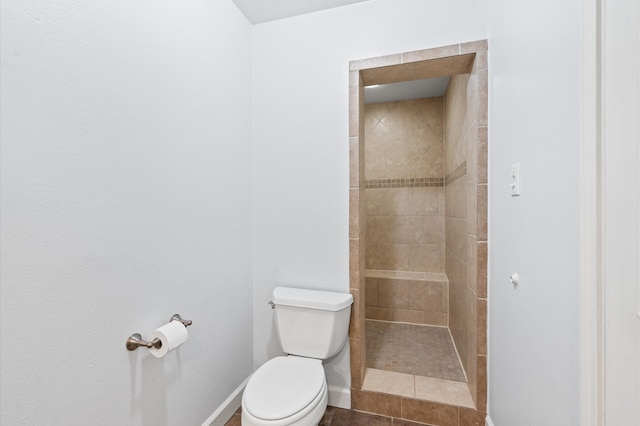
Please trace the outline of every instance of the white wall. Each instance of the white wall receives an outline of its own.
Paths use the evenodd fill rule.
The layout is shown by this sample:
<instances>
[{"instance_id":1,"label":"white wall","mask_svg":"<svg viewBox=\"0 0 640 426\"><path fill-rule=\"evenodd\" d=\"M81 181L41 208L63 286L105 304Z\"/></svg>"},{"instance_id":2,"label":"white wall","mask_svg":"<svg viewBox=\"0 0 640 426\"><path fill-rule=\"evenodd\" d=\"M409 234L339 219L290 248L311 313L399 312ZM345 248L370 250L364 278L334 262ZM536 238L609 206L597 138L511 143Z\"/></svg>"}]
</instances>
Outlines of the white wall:
<instances>
[{"instance_id":1,"label":"white wall","mask_svg":"<svg viewBox=\"0 0 640 426\"><path fill-rule=\"evenodd\" d=\"M495 426L528 425L578 425L579 370L579 295L578 234L580 63L580 2L489 0L490 151L489 242L490 269L489 282L489 414ZM521 170L521 197L512 198L509 194L509 166L518 162ZM517 271L522 283L515 290L509 281L509 275Z\"/></svg>"},{"instance_id":2,"label":"white wall","mask_svg":"<svg viewBox=\"0 0 640 426\"><path fill-rule=\"evenodd\" d=\"M1 14L2 263L1 312L2 333L1 418L2 425L200 425L252 371L251 238L251 109L251 27L230 0L196 0L185 4L161 0L90 2L32 0L2 1ZM125 351L125 340L133 331L146 335L176 312L194 321L188 342L163 360L153 358L146 350Z\"/></svg>"},{"instance_id":3,"label":"white wall","mask_svg":"<svg viewBox=\"0 0 640 426\"><path fill-rule=\"evenodd\" d=\"M420 0L375 0L367 2L254 26L253 100L254 288L254 367L281 352L272 325L272 312L267 304L276 285L285 284L348 292L348 62L353 60L486 38L485 1L440 0L427 2ZM349 387L349 358L343 352L338 360L328 364L328 381L331 386Z\"/></svg>"},{"instance_id":4,"label":"white wall","mask_svg":"<svg viewBox=\"0 0 640 426\"><path fill-rule=\"evenodd\" d=\"M628 0L608 0L603 3L603 79L602 83L603 99L603 163L604 245L605 363L606 379L605 390L605 412L607 425L640 424L640 326L640 259L640 123L638 119L640 115L640 5L638 1Z\"/></svg>"}]
</instances>

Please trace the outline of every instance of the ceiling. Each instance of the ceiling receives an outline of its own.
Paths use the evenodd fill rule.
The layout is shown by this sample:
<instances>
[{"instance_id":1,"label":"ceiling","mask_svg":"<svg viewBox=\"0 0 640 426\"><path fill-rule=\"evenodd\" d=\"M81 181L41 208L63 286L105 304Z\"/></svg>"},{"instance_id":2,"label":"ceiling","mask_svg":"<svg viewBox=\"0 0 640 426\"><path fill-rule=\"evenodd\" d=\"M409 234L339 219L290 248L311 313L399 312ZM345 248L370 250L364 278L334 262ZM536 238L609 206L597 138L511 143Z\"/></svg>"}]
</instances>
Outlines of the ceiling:
<instances>
[{"instance_id":1,"label":"ceiling","mask_svg":"<svg viewBox=\"0 0 640 426\"><path fill-rule=\"evenodd\" d=\"M365 104L425 98L444 96L449 82L449 75L442 77L393 83L365 87Z\"/></svg>"},{"instance_id":2,"label":"ceiling","mask_svg":"<svg viewBox=\"0 0 640 426\"><path fill-rule=\"evenodd\" d=\"M369 0L232 0L236 5L252 24L256 24L308 13L366 1Z\"/></svg>"},{"instance_id":3,"label":"ceiling","mask_svg":"<svg viewBox=\"0 0 640 426\"><path fill-rule=\"evenodd\" d=\"M232 0L239 9L252 24L257 24L327 9L363 2L368 0ZM442 77L396 83L384 84L374 87L366 87L365 92L365 103L374 103L423 98L439 96L443 96L448 84L449 77Z\"/></svg>"}]
</instances>

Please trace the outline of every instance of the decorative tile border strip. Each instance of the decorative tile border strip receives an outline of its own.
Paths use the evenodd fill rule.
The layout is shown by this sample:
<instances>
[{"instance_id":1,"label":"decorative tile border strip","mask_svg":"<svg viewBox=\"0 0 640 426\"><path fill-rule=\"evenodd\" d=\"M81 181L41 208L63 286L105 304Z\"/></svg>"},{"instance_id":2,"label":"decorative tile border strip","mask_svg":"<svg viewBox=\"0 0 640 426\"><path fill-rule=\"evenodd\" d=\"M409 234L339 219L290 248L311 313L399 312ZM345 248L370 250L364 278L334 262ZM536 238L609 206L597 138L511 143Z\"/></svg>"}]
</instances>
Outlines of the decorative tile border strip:
<instances>
[{"instance_id":1,"label":"decorative tile border strip","mask_svg":"<svg viewBox=\"0 0 640 426\"><path fill-rule=\"evenodd\" d=\"M424 178L390 179L365 180L365 188L371 189L372 188L397 188L420 187L440 187L444 186L444 178L441 177L437 178Z\"/></svg>"},{"instance_id":2,"label":"decorative tile border strip","mask_svg":"<svg viewBox=\"0 0 640 426\"><path fill-rule=\"evenodd\" d=\"M465 159L459 166L446 176L445 181L445 185L449 185L449 184L466 175L467 173L467 162Z\"/></svg>"}]
</instances>

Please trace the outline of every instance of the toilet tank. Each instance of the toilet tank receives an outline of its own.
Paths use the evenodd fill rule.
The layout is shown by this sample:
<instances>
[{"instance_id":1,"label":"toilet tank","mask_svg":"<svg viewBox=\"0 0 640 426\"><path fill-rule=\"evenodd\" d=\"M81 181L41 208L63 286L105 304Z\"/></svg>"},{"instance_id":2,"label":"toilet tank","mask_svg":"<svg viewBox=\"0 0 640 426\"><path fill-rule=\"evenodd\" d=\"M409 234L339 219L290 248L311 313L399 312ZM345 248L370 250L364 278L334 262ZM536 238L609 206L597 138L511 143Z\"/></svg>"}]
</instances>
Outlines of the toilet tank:
<instances>
[{"instance_id":1,"label":"toilet tank","mask_svg":"<svg viewBox=\"0 0 640 426\"><path fill-rule=\"evenodd\" d=\"M273 301L275 308L275 322L282 349L289 354L319 359L327 359L338 353L345 344L348 333L351 306L353 299L352 294L283 287L276 287L273 292Z\"/></svg>"}]
</instances>

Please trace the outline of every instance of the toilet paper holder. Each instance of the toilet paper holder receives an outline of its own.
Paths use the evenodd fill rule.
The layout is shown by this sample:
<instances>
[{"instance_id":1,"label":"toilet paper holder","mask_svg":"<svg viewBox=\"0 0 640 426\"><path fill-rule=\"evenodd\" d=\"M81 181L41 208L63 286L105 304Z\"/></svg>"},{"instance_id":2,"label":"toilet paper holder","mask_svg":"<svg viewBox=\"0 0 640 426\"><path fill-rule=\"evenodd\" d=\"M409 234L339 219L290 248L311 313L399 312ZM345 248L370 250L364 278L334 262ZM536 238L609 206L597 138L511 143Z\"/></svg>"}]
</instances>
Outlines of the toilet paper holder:
<instances>
[{"instance_id":1,"label":"toilet paper holder","mask_svg":"<svg viewBox=\"0 0 640 426\"><path fill-rule=\"evenodd\" d=\"M128 351L133 351L140 347L153 348L151 347L158 349L162 347L162 342L157 337L150 342L144 341L140 333L134 333L127 339L126 343L126 347ZM192 325L192 321L183 319L181 317L179 314L175 314L171 317L170 321L178 321L182 323L185 327Z\"/></svg>"}]
</instances>

